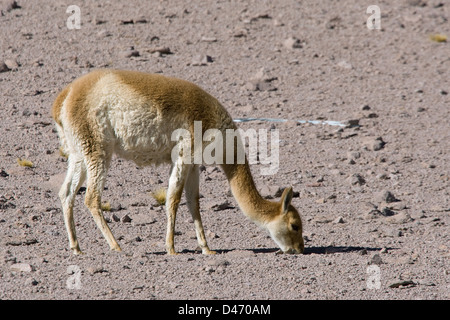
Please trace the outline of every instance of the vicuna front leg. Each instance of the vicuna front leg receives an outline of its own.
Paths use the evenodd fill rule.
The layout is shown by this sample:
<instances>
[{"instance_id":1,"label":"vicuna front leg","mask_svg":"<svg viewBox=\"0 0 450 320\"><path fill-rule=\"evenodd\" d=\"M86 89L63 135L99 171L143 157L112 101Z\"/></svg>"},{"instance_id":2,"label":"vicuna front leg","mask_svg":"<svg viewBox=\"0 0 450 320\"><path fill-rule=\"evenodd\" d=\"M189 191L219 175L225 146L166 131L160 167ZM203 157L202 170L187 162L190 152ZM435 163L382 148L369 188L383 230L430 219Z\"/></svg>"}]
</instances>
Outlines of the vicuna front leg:
<instances>
[{"instance_id":1,"label":"vicuna front leg","mask_svg":"<svg viewBox=\"0 0 450 320\"><path fill-rule=\"evenodd\" d=\"M97 226L101 231L109 245L111 250L117 251L121 251L120 247L113 235L102 213L101 204L101 193L103 189L106 177L107 167L108 160L98 160L88 162L88 179L85 199L85 203L92 215Z\"/></svg>"},{"instance_id":2,"label":"vicuna front leg","mask_svg":"<svg viewBox=\"0 0 450 320\"><path fill-rule=\"evenodd\" d=\"M199 204L199 170L198 165L193 165L189 171L185 185L185 191L187 203L188 208L192 216L194 222L198 243L201 249L203 254L215 254L216 252L209 249L205 236L204 231L203 225L201 219Z\"/></svg>"}]
</instances>

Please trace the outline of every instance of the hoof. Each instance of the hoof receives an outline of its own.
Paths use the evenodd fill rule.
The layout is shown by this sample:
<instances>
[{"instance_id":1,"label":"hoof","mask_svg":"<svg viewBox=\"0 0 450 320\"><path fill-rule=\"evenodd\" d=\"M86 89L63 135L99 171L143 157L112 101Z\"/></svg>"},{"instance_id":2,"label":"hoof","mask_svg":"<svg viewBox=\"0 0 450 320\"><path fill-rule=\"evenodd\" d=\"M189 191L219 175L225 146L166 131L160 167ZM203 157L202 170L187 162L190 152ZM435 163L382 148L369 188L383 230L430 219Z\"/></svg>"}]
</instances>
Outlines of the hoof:
<instances>
[{"instance_id":1,"label":"hoof","mask_svg":"<svg viewBox=\"0 0 450 320\"><path fill-rule=\"evenodd\" d=\"M73 248L71 249L73 254L76 255L82 255L86 254L79 249L80 248Z\"/></svg>"},{"instance_id":2,"label":"hoof","mask_svg":"<svg viewBox=\"0 0 450 320\"><path fill-rule=\"evenodd\" d=\"M217 254L217 252L209 249L203 249L202 252L202 254L207 255L212 255Z\"/></svg>"},{"instance_id":3,"label":"hoof","mask_svg":"<svg viewBox=\"0 0 450 320\"><path fill-rule=\"evenodd\" d=\"M122 252L122 249L118 246L116 247L111 248L111 251L120 252Z\"/></svg>"}]
</instances>

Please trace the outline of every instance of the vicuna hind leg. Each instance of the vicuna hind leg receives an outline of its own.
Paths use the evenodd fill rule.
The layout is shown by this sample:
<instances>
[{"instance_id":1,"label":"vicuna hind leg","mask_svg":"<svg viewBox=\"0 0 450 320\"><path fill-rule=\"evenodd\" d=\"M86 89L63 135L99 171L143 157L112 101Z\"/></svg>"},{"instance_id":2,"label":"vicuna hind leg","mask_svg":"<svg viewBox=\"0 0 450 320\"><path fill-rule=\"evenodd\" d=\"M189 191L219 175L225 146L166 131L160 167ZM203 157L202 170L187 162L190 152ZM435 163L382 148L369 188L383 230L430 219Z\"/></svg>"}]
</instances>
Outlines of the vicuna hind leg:
<instances>
[{"instance_id":1,"label":"vicuna hind leg","mask_svg":"<svg viewBox=\"0 0 450 320\"><path fill-rule=\"evenodd\" d=\"M87 186L85 199L85 203L92 215L97 226L109 245L111 250L117 251L121 251L120 247L113 235L102 213L101 204L101 193L102 193L111 156L110 156L105 159L89 159L87 166L88 167L87 174Z\"/></svg>"},{"instance_id":2,"label":"vicuna hind leg","mask_svg":"<svg viewBox=\"0 0 450 320\"><path fill-rule=\"evenodd\" d=\"M166 244L166 250L169 255L177 254L174 248L174 244L175 224L176 216L187 175L191 165L185 164L184 165L181 157L173 164L172 164L168 187L166 198L167 223Z\"/></svg>"},{"instance_id":3,"label":"vicuna hind leg","mask_svg":"<svg viewBox=\"0 0 450 320\"><path fill-rule=\"evenodd\" d=\"M86 170L82 156L77 154L70 154L68 161L68 168L65 180L59 192L59 196L62 204L64 220L68 235L70 248L74 254L82 254L77 240L73 215L73 208L76 194L86 178Z\"/></svg>"},{"instance_id":4,"label":"vicuna hind leg","mask_svg":"<svg viewBox=\"0 0 450 320\"><path fill-rule=\"evenodd\" d=\"M192 165L189 171L185 185L185 191L187 203L188 208L193 218L198 242L203 254L215 254L216 252L209 249L207 242L205 237L204 230L201 218L199 204L199 169L198 165Z\"/></svg>"}]
</instances>

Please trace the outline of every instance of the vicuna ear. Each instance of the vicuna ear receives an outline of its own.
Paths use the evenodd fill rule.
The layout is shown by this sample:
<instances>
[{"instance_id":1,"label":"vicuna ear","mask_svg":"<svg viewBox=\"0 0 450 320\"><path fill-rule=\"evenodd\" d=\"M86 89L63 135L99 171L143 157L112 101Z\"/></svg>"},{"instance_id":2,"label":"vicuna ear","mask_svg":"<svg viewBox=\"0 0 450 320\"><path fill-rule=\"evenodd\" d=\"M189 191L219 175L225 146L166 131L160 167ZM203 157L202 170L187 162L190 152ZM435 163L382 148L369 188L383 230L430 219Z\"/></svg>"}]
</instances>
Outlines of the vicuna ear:
<instances>
[{"instance_id":1,"label":"vicuna ear","mask_svg":"<svg viewBox=\"0 0 450 320\"><path fill-rule=\"evenodd\" d=\"M282 195L281 198L281 205L282 213L287 213L290 204L293 196L293 192L292 187L289 187L284 190Z\"/></svg>"}]
</instances>

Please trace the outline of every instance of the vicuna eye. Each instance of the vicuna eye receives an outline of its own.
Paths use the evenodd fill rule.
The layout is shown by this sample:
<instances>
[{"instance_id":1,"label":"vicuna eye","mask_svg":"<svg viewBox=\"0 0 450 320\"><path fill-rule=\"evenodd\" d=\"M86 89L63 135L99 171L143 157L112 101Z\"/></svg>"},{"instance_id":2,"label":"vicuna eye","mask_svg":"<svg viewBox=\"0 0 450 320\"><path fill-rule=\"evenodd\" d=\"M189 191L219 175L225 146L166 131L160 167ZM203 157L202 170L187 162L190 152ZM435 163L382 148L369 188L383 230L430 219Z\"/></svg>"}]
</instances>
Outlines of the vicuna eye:
<instances>
[{"instance_id":1,"label":"vicuna eye","mask_svg":"<svg viewBox=\"0 0 450 320\"><path fill-rule=\"evenodd\" d=\"M299 231L299 226L297 225L291 224L292 229L295 231Z\"/></svg>"}]
</instances>

